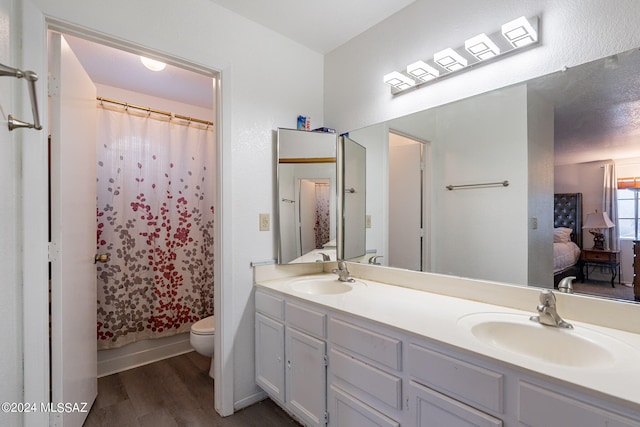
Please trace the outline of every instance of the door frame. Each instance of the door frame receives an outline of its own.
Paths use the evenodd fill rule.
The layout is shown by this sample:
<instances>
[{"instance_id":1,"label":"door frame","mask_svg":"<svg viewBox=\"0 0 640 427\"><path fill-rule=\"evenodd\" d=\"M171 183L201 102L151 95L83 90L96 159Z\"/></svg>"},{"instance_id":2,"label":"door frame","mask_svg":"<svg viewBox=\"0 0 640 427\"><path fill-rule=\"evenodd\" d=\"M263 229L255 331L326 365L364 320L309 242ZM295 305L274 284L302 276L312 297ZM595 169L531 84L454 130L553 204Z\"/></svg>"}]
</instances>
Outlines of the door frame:
<instances>
[{"instance_id":1,"label":"door frame","mask_svg":"<svg viewBox=\"0 0 640 427\"><path fill-rule=\"evenodd\" d=\"M222 164L231 164L231 154L223 145L226 135L222 129L230 129L230 116L222 116L222 109L230 108L230 91L223 90L222 79L229 80L230 65L216 69L192 62L121 39L78 26L46 15L31 0L24 0L18 16L22 29L21 63L28 69L37 71L40 77L35 83L43 131L25 130L20 132L22 163L22 234L23 336L23 382L25 402L50 402L49 313L49 267L48 184L48 134L49 124L48 87L48 57L47 30L58 31L138 54L150 54L178 66L211 76L214 87L212 106L215 110L216 152L216 187L214 243L217 263L213 266L216 283L214 290L214 310L216 314L214 373L214 408L223 416L234 414L233 329L225 326L233 324L232 312L223 308L232 306L232 292L224 292L223 285L231 280L232 271L224 265L231 265L231 241L222 225L223 218L230 217L230 192L225 192L223 182L231 182L231 171ZM49 413L40 412L24 417L24 427L49 425ZM23 103L19 117L31 117L31 112L28 103Z\"/></svg>"},{"instance_id":2,"label":"door frame","mask_svg":"<svg viewBox=\"0 0 640 427\"><path fill-rule=\"evenodd\" d=\"M421 158L421 176L420 180L422 201L421 206L421 218L423 233L421 247L421 262L422 270L427 272L432 271L431 258L431 198L432 166L431 141L416 137L408 133L389 128L387 131L387 154L389 150L389 138L388 134L394 134L411 140L420 144ZM387 170L390 165L387 164Z\"/></svg>"}]
</instances>

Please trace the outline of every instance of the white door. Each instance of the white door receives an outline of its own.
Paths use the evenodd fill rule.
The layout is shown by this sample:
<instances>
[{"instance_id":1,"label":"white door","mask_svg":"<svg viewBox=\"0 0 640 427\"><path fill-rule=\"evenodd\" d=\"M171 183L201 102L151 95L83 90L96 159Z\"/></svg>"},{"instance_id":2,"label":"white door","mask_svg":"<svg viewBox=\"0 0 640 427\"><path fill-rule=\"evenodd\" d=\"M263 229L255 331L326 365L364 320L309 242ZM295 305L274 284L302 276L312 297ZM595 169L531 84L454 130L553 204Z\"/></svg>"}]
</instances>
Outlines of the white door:
<instances>
[{"instance_id":1,"label":"white door","mask_svg":"<svg viewBox=\"0 0 640 427\"><path fill-rule=\"evenodd\" d=\"M366 255L366 231L365 227L366 215L366 148L345 136L342 140L343 158L343 209L342 213L344 218L343 229L343 242L342 259L349 259Z\"/></svg>"},{"instance_id":2,"label":"white door","mask_svg":"<svg viewBox=\"0 0 640 427\"><path fill-rule=\"evenodd\" d=\"M54 256L51 265L51 368L52 404L76 403L85 409L90 408L97 394L96 277L94 258L96 247L96 106L96 88L61 35L51 32L49 40L49 66L51 77L49 87L51 124L51 239ZM52 412L50 422L57 426L81 426L87 415L86 411Z\"/></svg>"},{"instance_id":3,"label":"white door","mask_svg":"<svg viewBox=\"0 0 640 427\"><path fill-rule=\"evenodd\" d=\"M390 266L418 271L423 271L422 260L422 207L423 203L422 194L422 143L391 132L389 138L389 257L388 261Z\"/></svg>"},{"instance_id":4,"label":"white door","mask_svg":"<svg viewBox=\"0 0 640 427\"><path fill-rule=\"evenodd\" d=\"M300 196L299 194L300 217L301 255L303 255L314 250L316 247L315 218L316 220L316 197L315 192L316 188L315 183L311 180L303 179L299 179L299 186Z\"/></svg>"}]
</instances>

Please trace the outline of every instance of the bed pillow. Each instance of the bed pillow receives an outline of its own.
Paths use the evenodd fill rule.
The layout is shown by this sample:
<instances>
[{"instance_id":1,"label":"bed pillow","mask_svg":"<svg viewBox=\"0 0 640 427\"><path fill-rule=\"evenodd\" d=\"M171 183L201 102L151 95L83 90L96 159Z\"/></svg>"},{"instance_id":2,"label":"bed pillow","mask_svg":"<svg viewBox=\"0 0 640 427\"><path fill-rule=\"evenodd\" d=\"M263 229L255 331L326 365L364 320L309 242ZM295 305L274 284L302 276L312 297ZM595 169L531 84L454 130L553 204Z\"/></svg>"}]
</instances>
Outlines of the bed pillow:
<instances>
[{"instance_id":1,"label":"bed pillow","mask_svg":"<svg viewBox=\"0 0 640 427\"><path fill-rule=\"evenodd\" d=\"M559 228L554 228L554 243L564 243L569 242L571 241L571 237L572 229L563 227L557 227Z\"/></svg>"}]
</instances>

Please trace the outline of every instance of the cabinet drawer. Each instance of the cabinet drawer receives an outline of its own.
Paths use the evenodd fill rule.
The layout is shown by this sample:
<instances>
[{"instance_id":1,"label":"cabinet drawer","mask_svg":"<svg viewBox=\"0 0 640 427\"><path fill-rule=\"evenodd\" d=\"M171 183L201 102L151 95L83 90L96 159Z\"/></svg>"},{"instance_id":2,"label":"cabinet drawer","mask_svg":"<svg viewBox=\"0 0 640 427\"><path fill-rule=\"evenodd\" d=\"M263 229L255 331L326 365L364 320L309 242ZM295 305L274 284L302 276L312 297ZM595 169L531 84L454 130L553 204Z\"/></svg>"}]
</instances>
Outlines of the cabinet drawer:
<instances>
[{"instance_id":1,"label":"cabinet drawer","mask_svg":"<svg viewBox=\"0 0 640 427\"><path fill-rule=\"evenodd\" d=\"M402 380L381 370L369 365L342 352L332 349L329 355L329 369L335 376L343 380L358 389L372 396L391 407L398 410L402 409L401 395L402 385Z\"/></svg>"},{"instance_id":2,"label":"cabinet drawer","mask_svg":"<svg viewBox=\"0 0 640 427\"><path fill-rule=\"evenodd\" d=\"M324 314L316 311L290 302L286 302L285 310L286 322L290 325L300 330L321 338L326 338L326 322Z\"/></svg>"},{"instance_id":3,"label":"cabinet drawer","mask_svg":"<svg viewBox=\"0 0 640 427\"><path fill-rule=\"evenodd\" d=\"M401 427L398 422L389 418L383 414L338 388L332 385L328 391L330 404L329 408L330 412L329 423L329 427L345 427L349 426L368 427Z\"/></svg>"},{"instance_id":4,"label":"cabinet drawer","mask_svg":"<svg viewBox=\"0 0 640 427\"><path fill-rule=\"evenodd\" d=\"M438 425L439 426L462 426L485 427L503 427L503 421L498 419L429 388L416 383L411 382L409 386L409 394L412 403L409 404L410 417L414 424L409 423L409 425L424 426Z\"/></svg>"},{"instance_id":5,"label":"cabinet drawer","mask_svg":"<svg viewBox=\"0 0 640 427\"><path fill-rule=\"evenodd\" d=\"M260 291L256 291L255 296L255 303L256 311L276 319L280 320L284 320L284 301L282 298L276 297L266 293Z\"/></svg>"},{"instance_id":6,"label":"cabinet drawer","mask_svg":"<svg viewBox=\"0 0 640 427\"><path fill-rule=\"evenodd\" d=\"M443 390L457 398L470 403L498 413L503 413L503 375L456 359L448 356L425 348L415 344L410 344L408 351L408 372L418 382L439 390Z\"/></svg>"},{"instance_id":7,"label":"cabinet drawer","mask_svg":"<svg viewBox=\"0 0 640 427\"><path fill-rule=\"evenodd\" d=\"M370 330L339 320L332 318L329 322L329 338L330 342L334 343L352 352L361 356L365 359L374 361L395 370L401 370L401 354L402 342L398 339L386 336Z\"/></svg>"},{"instance_id":8,"label":"cabinet drawer","mask_svg":"<svg viewBox=\"0 0 640 427\"><path fill-rule=\"evenodd\" d=\"M584 251L583 254L582 259L586 261L591 261L612 262L616 262L617 257L615 253L604 252L588 251Z\"/></svg>"},{"instance_id":9,"label":"cabinet drawer","mask_svg":"<svg viewBox=\"0 0 640 427\"><path fill-rule=\"evenodd\" d=\"M640 422L623 417L566 396L523 381L519 385L519 407L518 420L530 427L563 426L598 427L640 427Z\"/></svg>"}]
</instances>

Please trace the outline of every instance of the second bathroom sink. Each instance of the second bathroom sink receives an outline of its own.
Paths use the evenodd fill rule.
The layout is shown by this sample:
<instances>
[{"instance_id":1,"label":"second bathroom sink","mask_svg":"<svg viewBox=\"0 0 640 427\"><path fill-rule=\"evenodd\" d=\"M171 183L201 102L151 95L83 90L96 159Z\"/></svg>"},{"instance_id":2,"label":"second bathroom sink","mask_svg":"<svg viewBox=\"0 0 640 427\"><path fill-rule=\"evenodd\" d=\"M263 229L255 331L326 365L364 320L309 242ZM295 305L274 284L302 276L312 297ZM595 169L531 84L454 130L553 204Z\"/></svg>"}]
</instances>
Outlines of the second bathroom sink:
<instances>
[{"instance_id":1,"label":"second bathroom sink","mask_svg":"<svg viewBox=\"0 0 640 427\"><path fill-rule=\"evenodd\" d=\"M496 348L523 355L547 363L571 367L603 368L613 366L616 362L616 356L638 351L615 338L585 327L577 327L573 329L566 329L547 326L531 321L527 315L511 313L475 313L463 316L458 321L458 325L468 330L474 338L482 343Z\"/></svg>"},{"instance_id":2,"label":"second bathroom sink","mask_svg":"<svg viewBox=\"0 0 640 427\"><path fill-rule=\"evenodd\" d=\"M340 294L352 291L354 288L364 286L362 282L357 281L353 282L342 282L333 276L318 276L316 277L307 277L293 280L290 284L292 290L303 293L313 295L329 295Z\"/></svg>"}]
</instances>

